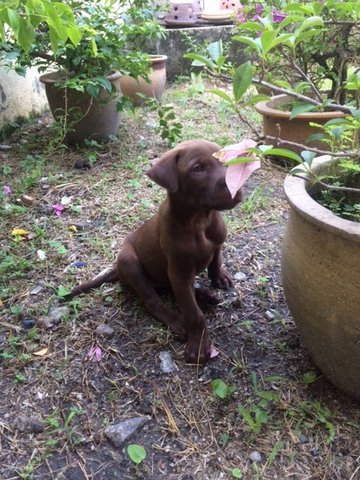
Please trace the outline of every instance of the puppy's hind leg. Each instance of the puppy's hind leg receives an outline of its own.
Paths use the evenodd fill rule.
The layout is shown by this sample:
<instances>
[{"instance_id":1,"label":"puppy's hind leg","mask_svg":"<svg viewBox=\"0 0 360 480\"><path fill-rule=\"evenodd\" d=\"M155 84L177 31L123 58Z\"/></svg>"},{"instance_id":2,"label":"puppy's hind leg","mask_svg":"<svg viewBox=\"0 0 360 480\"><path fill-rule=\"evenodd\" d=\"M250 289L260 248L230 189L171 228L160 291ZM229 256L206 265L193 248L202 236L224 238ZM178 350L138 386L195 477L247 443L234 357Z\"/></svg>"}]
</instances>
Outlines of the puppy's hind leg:
<instances>
[{"instance_id":1,"label":"puppy's hind leg","mask_svg":"<svg viewBox=\"0 0 360 480\"><path fill-rule=\"evenodd\" d=\"M170 330L182 340L186 340L186 330L181 315L168 308L157 293L153 284L144 270L138 257L134 249L131 244L127 243L122 248L117 259L117 266L119 274L124 281L134 289L139 296L144 305L151 315L164 324L168 326Z\"/></svg>"}]
</instances>

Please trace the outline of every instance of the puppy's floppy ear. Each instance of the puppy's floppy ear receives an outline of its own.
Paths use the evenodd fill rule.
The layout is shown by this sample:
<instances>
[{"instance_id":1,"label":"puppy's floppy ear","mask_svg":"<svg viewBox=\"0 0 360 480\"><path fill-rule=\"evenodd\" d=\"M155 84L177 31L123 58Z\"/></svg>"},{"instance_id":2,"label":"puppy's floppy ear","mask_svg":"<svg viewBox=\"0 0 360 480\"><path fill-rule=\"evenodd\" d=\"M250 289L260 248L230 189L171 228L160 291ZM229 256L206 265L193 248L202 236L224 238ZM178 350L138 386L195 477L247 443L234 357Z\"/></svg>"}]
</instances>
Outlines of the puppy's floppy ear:
<instances>
[{"instance_id":1,"label":"puppy's floppy ear","mask_svg":"<svg viewBox=\"0 0 360 480\"><path fill-rule=\"evenodd\" d=\"M182 150L178 148L174 148L164 154L156 164L147 171L147 175L155 182L170 192L174 193L179 189L178 174L177 163L180 156Z\"/></svg>"}]
</instances>

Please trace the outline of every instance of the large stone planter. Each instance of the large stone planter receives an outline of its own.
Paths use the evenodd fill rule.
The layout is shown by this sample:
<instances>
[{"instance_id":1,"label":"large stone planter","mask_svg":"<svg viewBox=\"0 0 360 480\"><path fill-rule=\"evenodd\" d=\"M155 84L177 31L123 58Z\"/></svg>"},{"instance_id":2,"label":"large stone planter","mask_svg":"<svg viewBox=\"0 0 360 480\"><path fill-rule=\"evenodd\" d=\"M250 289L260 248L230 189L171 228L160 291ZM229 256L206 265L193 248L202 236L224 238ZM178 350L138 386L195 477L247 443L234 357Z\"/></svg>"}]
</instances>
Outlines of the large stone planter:
<instances>
[{"instance_id":1,"label":"large stone planter","mask_svg":"<svg viewBox=\"0 0 360 480\"><path fill-rule=\"evenodd\" d=\"M120 124L120 114L116 107L117 100L104 90L101 91L98 97L94 97L76 90L59 86L59 82L64 78L64 74L59 72L52 72L41 76L40 81L45 84L45 89L50 109L55 120L62 120L66 111L66 133L65 140L70 144L80 143L87 139L93 139L99 141L108 140L110 135L116 135ZM107 77L109 81L113 84L117 92L121 95L120 84L120 73L115 73Z\"/></svg>"},{"instance_id":2,"label":"large stone planter","mask_svg":"<svg viewBox=\"0 0 360 480\"><path fill-rule=\"evenodd\" d=\"M141 77L135 78L125 75L121 76L120 81L121 89L122 93L130 98L136 106L141 105L145 99L137 94L140 93L146 97L160 99L165 89L166 83L166 67L167 55L150 55L150 71L148 75L148 81Z\"/></svg>"},{"instance_id":3,"label":"large stone planter","mask_svg":"<svg viewBox=\"0 0 360 480\"><path fill-rule=\"evenodd\" d=\"M340 389L356 399L360 399L360 224L339 218L312 199L307 190L308 186L304 180L290 176L285 179L285 192L291 208L283 244L282 259L282 272L284 291L290 310L304 342L314 362L329 380ZM329 160L322 159L316 166L319 172L329 167Z\"/></svg>"},{"instance_id":4,"label":"large stone planter","mask_svg":"<svg viewBox=\"0 0 360 480\"><path fill-rule=\"evenodd\" d=\"M313 112L303 113L290 120L290 111L285 111L278 109L281 105L287 102L292 98L286 95L277 95L268 100L257 103L255 107L256 111L263 116L263 127L264 135L279 137L283 140L303 144L309 136L320 131L320 129L315 127L310 126L310 122L317 123L323 125L328 121L334 118L342 118L346 115L340 111L324 112ZM309 146L316 148L324 148L327 150L328 145L318 141L309 143ZM284 145L285 147L300 153L304 148L288 147Z\"/></svg>"}]
</instances>

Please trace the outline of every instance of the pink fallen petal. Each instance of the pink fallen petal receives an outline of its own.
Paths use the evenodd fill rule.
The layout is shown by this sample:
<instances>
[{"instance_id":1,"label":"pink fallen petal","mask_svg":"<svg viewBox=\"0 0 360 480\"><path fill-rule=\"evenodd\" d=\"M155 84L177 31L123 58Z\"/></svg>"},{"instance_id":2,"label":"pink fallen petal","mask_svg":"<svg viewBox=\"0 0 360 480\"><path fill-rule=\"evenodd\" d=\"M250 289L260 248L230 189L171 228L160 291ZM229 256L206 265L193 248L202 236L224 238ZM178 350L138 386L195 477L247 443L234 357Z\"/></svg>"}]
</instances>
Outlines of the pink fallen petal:
<instances>
[{"instance_id":1,"label":"pink fallen petal","mask_svg":"<svg viewBox=\"0 0 360 480\"><path fill-rule=\"evenodd\" d=\"M102 352L100 347L95 345L95 346L92 347L88 353L88 358L89 356L90 361L95 362L100 362L102 358Z\"/></svg>"},{"instance_id":2,"label":"pink fallen petal","mask_svg":"<svg viewBox=\"0 0 360 480\"><path fill-rule=\"evenodd\" d=\"M257 170L261 166L260 161L256 160L251 160L250 162L244 163L229 165L227 169L225 180L228 188L230 192L232 198L234 198L236 194L252 173Z\"/></svg>"},{"instance_id":3,"label":"pink fallen petal","mask_svg":"<svg viewBox=\"0 0 360 480\"><path fill-rule=\"evenodd\" d=\"M4 195L10 195L11 193L11 189L10 187L5 185L3 188L3 191Z\"/></svg>"},{"instance_id":4,"label":"pink fallen petal","mask_svg":"<svg viewBox=\"0 0 360 480\"><path fill-rule=\"evenodd\" d=\"M65 207L63 205L59 204L56 204L52 205L52 207L54 211L57 216L60 216L64 210Z\"/></svg>"},{"instance_id":5,"label":"pink fallen petal","mask_svg":"<svg viewBox=\"0 0 360 480\"><path fill-rule=\"evenodd\" d=\"M216 357L218 356L220 352L217 350L213 344L211 344L210 349L210 357L211 359Z\"/></svg>"},{"instance_id":6,"label":"pink fallen petal","mask_svg":"<svg viewBox=\"0 0 360 480\"><path fill-rule=\"evenodd\" d=\"M213 156L217 158L222 162L227 162L241 156L245 156L249 148L254 148L257 144L254 140L250 139L245 139L240 142L241 143L230 145L213 154Z\"/></svg>"}]
</instances>

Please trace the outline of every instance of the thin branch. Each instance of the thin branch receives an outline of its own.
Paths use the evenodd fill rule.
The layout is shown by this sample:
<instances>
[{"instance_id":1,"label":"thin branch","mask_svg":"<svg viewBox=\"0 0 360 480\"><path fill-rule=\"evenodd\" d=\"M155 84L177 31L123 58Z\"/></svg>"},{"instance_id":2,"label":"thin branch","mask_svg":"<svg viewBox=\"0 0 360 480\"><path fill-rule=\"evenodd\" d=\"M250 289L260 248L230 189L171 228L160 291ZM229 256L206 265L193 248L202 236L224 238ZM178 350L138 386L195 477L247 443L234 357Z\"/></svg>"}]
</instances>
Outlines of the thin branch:
<instances>
[{"instance_id":1,"label":"thin branch","mask_svg":"<svg viewBox=\"0 0 360 480\"><path fill-rule=\"evenodd\" d=\"M311 172L307 172L307 173L311 173L313 181L314 179L315 183L326 189L336 191L342 191L355 193L360 194L360 189L351 187L339 186L331 185L321 181L317 179L315 175ZM290 171L291 176L307 181L311 182L311 178L306 177L296 174L291 174L291 172Z\"/></svg>"},{"instance_id":2,"label":"thin branch","mask_svg":"<svg viewBox=\"0 0 360 480\"><path fill-rule=\"evenodd\" d=\"M280 139L282 138L267 135L262 138L271 142L275 142L275 144L286 145L292 147L301 148L305 150L313 152L320 155L331 155L332 157L343 158L359 158L359 151L347 151L335 153L330 151L323 150L313 147L307 146L303 144L298 143Z\"/></svg>"},{"instance_id":3,"label":"thin branch","mask_svg":"<svg viewBox=\"0 0 360 480\"><path fill-rule=\"evenodd\" d=\"M322 96L320 92L316 86L311 80L307 74L303 71L301 67L297 65L292 57L287 54L285 50L281 47L281 52L284 56L290 63L292 68L300 75L300 77L308 83L313 91L317 97L319 101L322 101Z\"/></svg>"}]
</instances>

